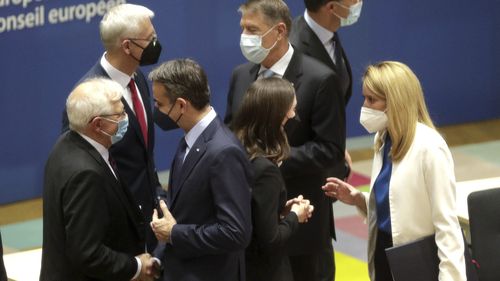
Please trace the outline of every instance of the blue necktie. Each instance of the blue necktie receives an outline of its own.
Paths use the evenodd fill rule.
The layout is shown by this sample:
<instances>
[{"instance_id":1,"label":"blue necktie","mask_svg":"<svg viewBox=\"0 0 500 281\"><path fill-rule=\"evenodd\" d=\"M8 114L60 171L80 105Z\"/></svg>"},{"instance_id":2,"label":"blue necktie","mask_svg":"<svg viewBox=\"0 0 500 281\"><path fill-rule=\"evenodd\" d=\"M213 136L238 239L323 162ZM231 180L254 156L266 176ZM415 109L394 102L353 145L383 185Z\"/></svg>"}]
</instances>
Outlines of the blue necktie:
<instances>
[{"instance_id":1,"label":"blue necktie","mask_svg":"<svg viewBox=\"0 0 500 281\"><path fill-rule=\"evenodd\" d=\"M276 74L270 69L267 69L265 70L260 73L260 77L261 79L266 78L272 77Z\"/></svg>"},{"instance_id":2,"label":"blue necktie","mask_svg":"<svg viewBox=\"0 0 500 281\"><path fill-rule=\"evenodd\" d=\"M179 143L178 148L176 152L174 160L173 165L172 164L173 170L171 175L172 177L171 186L168 188L172 189L172 193L174 190L174 188L177 188L177 184L179 183L184 159L185 154L187 146L187 144L184 137L182 137Z\"/></svg>"}]
</instances>

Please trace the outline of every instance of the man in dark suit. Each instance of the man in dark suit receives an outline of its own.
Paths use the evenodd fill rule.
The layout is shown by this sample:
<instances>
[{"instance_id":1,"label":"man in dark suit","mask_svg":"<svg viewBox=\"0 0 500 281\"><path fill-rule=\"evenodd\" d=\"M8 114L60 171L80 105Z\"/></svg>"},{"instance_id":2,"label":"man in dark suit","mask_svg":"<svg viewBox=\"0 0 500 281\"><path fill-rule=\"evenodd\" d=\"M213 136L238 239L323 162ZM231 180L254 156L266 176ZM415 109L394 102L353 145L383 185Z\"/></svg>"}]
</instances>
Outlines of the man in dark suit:
<instances>
[{"instance_id":1,"label":"man in dark suit","mask_svg":"<svg viewBox=\"0 0 500 281\"><path fill-rule=\"evenodd\" d=\"M361 12L362 1L356 0L304 0L306 10L303 15L294 19L290 36L290 41L294 47L305 54L318 60L326 65L338 75L346 106L352 94L352 74L350 64L340 40L337 30L342 26L347 26L356 22ZM341 164L334 168L333 176L340 178L345 178L349 176L350 168L346 174L345 165ZM348 167L352 166L351 158L347 150L345 152L346 164Z\"/></svg>"},{"instance_id":2,"label":"man in dark suit","mask_svg":"<svg viewBox=\"0 0 500 281\"><path fill-rule=\"evenodd\" d=\"M0 281L7 281L7 277L5 268L3 258L3 245L1 237L1 232L0 235Z\"/></svg>"},{"instance_id":3,"label":"man in dark suit","mask_svg":"<svg viewBox=\"0 0 500 281\"><path fill-rule=\"evenodd\" d=\"M117 82L123 87L123 95L122 102L129 117L129 127L122 141L111 146L110 151L117 164L118 170L131 192L145 219L149 220L155 207L156 197L156 189L160 187L155 167L153 154L154 144L154 123L151 108L150 91L146 80L138 66L156 63L161 51L161 46L156 37L156 33L151 21L154 13L146 7L129 4L123 4L110 9L100 22L100 32L102 41L106 51L101 58L83 77L79 83L91 77L105 77ZM157 242L152 232L148 227L146 240L149 251L154 249ZM68 130L68 121L66 111L63 115L63 132Z\"/></svg>"},{"instance_id":4,"label":"man in dark suit","mask_svg":"<svg viewBox=\"0 0 500 281\"><path fill-rule=\"evenodd\" d=\"M296 49L322 62L338 74L344 99L347 105L352 94L352 74L350 65L344 49L341 44L341 41L337 32L339 28L355 22L353 17L360 14L350 13L350 7L355 7L362 5L362 1L356 0L304 0L306 10L303 15L294 19L292 23L292 30L290 34L290 41ZM352 19L347 22L346 19Z\"/></svg>"},{"instance_id":5,"label":"man in dark suit","mask_svg":"<svg viewBox=\"0 0 500 281\"><path fill-rule=\"evenodd\" d=\"M210 105L210 94L206 75L201 67L194 61L187 59L166 62L155 69L149 76L153 83L153 92L158 109L167 115L185 131L172 165L169 188L165 202L159 202L163 216L160 220L155 212L151 225L159 240L167 243L164 253L164 281L211 281L245 281L244 252L251 238L250 184L251 180L251 167L246 155L238 140L216 115L215 111Z\"/></svg>"},{"instance_id":6,"label":"man in dark suit","mask_svg":"<svg viewBox=\"0 0 500 281\"><path fill-rule=\"evenodd\" d=\"M332 206L321 190L321 187L335 165L344 161L345 140L345 104L341 90L338 76L326 66L312 58L304 55L290 45L288 39L288 32L292 23L288 8L284 2L273 0L250 0L240 7L242 32L240 44L243 54L250 62L237 67L232 76L229 91L225 122L230 123L238 108L246 91L252 82L261 77L274 76L281 77L293 83L296 91L298 120L289 120L285 127L291 148L290 157L282 163L281 169L286 185L289 199L301 195L310 200L315 207L314 214L307 224L300 225L298 231L291 239L289 245L289 254L295 281L306 280L333 280L333 250L331 240L334 233ZM322 263L323 256L326 251L331 256L329 264Z\"/></svg>"},{"instance_id":7,"label":"man in dark suit","mask_svg":"<svg viewBox=\"0 0 500 281\"><path fill-rule=\"evenodd\" d=\"M120 141L127 129L128 119L121 100L123 89L118 83L104 78L94 78L77 86L69 96L66 103L70 130L60 136L48 158L45 169L43 196L43 242L40 280L152 280L153 260L149 254L144 254L145 231L145 223L142 215L123 180L114 168L114 161L109 156L108 150L111 145Z\"/></svg>"}]
</instances>

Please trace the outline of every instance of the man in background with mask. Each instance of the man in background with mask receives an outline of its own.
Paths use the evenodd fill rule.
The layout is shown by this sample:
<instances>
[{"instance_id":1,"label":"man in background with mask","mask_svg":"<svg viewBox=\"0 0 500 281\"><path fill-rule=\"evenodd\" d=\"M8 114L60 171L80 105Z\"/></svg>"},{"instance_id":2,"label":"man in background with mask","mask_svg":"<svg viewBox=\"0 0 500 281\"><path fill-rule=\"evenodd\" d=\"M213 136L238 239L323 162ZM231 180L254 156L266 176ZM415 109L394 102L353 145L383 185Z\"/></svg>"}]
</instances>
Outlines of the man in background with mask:
<instances>
[{"instance_id":1,"label":"man in background with mask","mask_svg":"<svg viewBox=\"0 0 500 281\"><path fill-rule=\"evenodd\" d=\"M333 276L324 272L331 272L332 263L325 269L321 259L327 246L332 256L331 235L334 230L331 200L325 199L321 187L326 177L330 174L333 167L344 161L345 139L345 104L338 76L325 65L301 53L289 43L288 36L291 26L291 19L288 7L283 1L269 0L250 0L240 6L242 32L240 42L242 53L250 62L239 66L233 72L229 89L225 122L229 124L239 107L247 89L253 81L262 77L280 77L293 83L296 91L297 103L297 119L288 121L285 128L291 148L290 157L282 163L281 170L287 188L288 198L294 198L301 195L309 199L315 207L315 214L307 224L300 225L296 234L290 238L288 251L295 281L308 280L306 281L326 280L331 281Z\"/></svg>"},{"instance_id":2,"label":"man in background with mask","mask_svg":"<svg viewBox=\"0 0 500 281\"><path fill-rule=\"evenodd\" d=\"M346 106L352 94L352 76L350 64L341 43L337 30L341 27L348 26L356 23L360 15L363 2L358 0L304 0L306 10L303 16L296 17L292 23L292 31L290 35L290 41L294 47L305 54L314 58L323 63L338 75L341 90ZM350 156L346 149L345 154L346 162L338 164L332 171L332 176L343 179L349 178L352 164ZM331 250L325 249L324 257L321 259L325 264L325 268L334 263ZM335 239L335 232L333 232L331 237ZM333 271L330 275L334 275Z\"/></svg>"},{"instance_id":3,"label":"man in background with mask","mask_svg":"<svg viewBox=\"0 0 500 281\"><path fill-rule=\"evenodd\" d=\"M66 104L70 130L62 134L50 153L45 168L43 196L43 242L40 280L152 280L157 274L154 259L145 252L145 219L115 167L114 161L108 150L114 144L118 143L126 133L129 119L122 102L123 87L118 83L105 78L93 78L77 86L68 97Z\"/></svg>"},{"instance_id":4,"label":"man in background with mask","mask_svg":"<svg viewBox=\"0 0 500 281\"><path fill-rule=\"evenodd\" d=\"M150 91L146 79L138 66L155 64L158 60L162 49L151 20L155 16L151 10L143 6L128 4L124 4L113 7L105 14L100 24L100 36L106 51L99 60L83 77L80 82L92 77L107 77L120 84L123 88L122 102L129 117L128 129L121 142L111 145L110 152L116 162L117 168L146 220L151 217L156 201L156 189L160 187L155 167L153 155L154 143L154 124L150 96ZM156 246L156 239L151 230L147 228L147 249L151 252ZM68 119L65 111L63 117L63 132L68 130Z\"/></svg>"}]
</instances>

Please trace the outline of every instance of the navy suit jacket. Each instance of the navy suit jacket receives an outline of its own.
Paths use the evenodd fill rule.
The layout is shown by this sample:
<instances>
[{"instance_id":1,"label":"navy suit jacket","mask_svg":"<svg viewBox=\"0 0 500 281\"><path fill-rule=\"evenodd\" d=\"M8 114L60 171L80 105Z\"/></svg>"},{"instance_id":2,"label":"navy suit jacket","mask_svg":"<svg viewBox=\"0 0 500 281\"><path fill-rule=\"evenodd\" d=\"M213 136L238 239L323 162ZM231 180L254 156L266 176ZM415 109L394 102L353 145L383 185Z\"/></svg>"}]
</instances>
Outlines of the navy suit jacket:
<instances>
[{"instance_id":1,"label":"navy suit jacket","mask_svg":"<svg viewBox=\"0 0 500 281\"><path fill-rule=\"evenodd\" d=\"M280 168L284 177L289 199L301 194L315 206L314 214L307 224L301 224L296 234L291 237L289 251L292 255L317 253L335 235L331 202L324 194L321 188L327 177L332 175L333 167L344 161L345 139L345 104L336 75L327 67L318 61L295 50L283 78L293 83L296 92L297 104L297 113L301 121L289 120L285 127L291 148L291 153ZM239 108L248 88L257 78L260 65L252 63L247 63L237 67L233 73L230 84L225 120L228 125ZM295 126L291 128L288 123Z\"/></svg>"},{"instance_id":2,"label":"navy suit jacket","mask_svg":"<svg viewBox=\"0 0 500 281\"><path fill-rule=\"evenodd\" d=\"M197 139L185 158L179 178L175 180L177 186L171 186L167 194L167 205L177 223L173 228L171 237L172 243L166 246L163 259L164 273L163 280L174 281L241 281L245 280L244 251L250 241L251 235L250 187L252 176L252 169L245 153L238 141L226 126L216 117Z\"/></svg>"},{"instance_id":3,"label":"navy suit jacket","mask_svg":"<svg viewBox=\"0 0 500 281\"><path fill-rule=\"evenodd\" d=\"M141 209L146 220L151 220L153 209L156 205L156 189L160 186L155 167L153 155L154 143L154 123L151 108L150 91L146 80L142 72L138 69L136 72L134 79L140 92L145 109L148 128L148 143L146 148L139 123L134 113L123 97L122 102L129 119L129 126L125 135L122 140L115 144L109 149L110 153L116 162L120 175L124 180L132 195ZM82 78L77 84L94 77L103 77L110 78L98 61ZM148 237L147 235L148 250L153 250L156 245L156 240L151 230L147 227ZM67 131L69 124L66 111L66 108L63 113L63 121L62 132Z\"/></svg>"},{"instance_id":4,"label":"navy suit jacket","mask_svg":"<svg viewBox=\"0 0 500 281\"><path fill-rule=\"evenodd\" d=\"M60 136L47 161L45 168L43 196L43 243L40 281L72 280L77 281L104 280L130 280L136 272L138 265L134 256L141 254L144 250L146 224L140 211L122 180L117 180L108 165L95 148L76 132L70 131Z\"/></svg>"},{"instance_id":5,"label":"navy suit jacket","mask_svg":"<svg viewBox=\"0 0 500 281\"><path fill-rule=\"evenodd\" d=\"M316 59L328 66L333 71L337 73L338 70L333 61L327 52L323 44L314 32L308 25L303 16L298 16L292 23L292 30L290 36L290 42L299 50L303 53ZM345 51L341 46L342 55L347 71L348 81L348 85L341 85L341 89L347 89L343 92L345 103L347 104L352 94L352 74L350 64L346 55ZM338 33L334 34L340 42L340 39Z\"/></svg>"}]
</instances>

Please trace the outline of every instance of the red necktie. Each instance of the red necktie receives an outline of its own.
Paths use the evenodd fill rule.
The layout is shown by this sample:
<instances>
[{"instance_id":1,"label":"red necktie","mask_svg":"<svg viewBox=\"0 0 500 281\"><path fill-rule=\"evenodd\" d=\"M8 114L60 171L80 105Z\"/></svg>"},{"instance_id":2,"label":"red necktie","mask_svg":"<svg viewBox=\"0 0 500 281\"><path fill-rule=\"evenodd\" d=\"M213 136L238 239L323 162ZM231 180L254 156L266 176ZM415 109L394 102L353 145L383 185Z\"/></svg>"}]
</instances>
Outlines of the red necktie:
<instances>
[{"instance_id":1,"label":"red necktie","mask_svg":"<svg viewBox=\"0 0 500 281\"><path fill-rule=\"evenodd\" d=\"M131 79L128 85L130 90L134 109L136 117L140 125L142 134L144 139L145 146L147 147L148 141L148 135L146 122L145 118L144 109L138 96L137 90L136 88L134 79Z\"/></svg>"}]
</instances>

